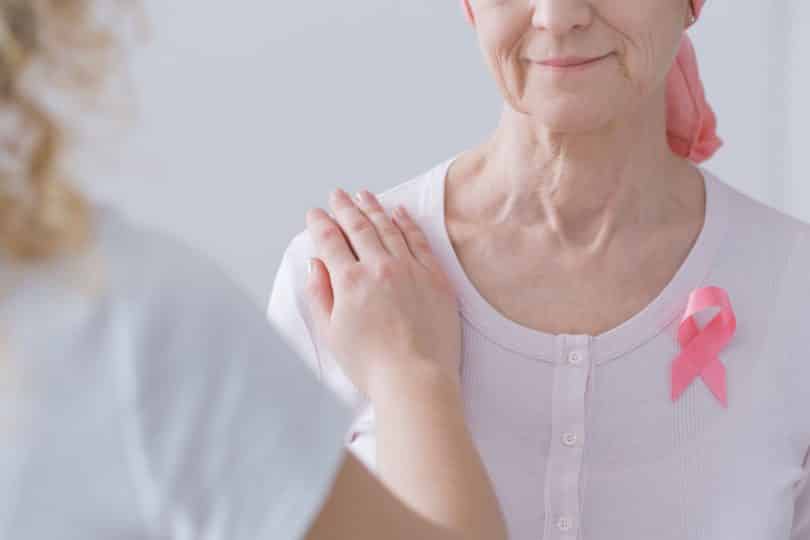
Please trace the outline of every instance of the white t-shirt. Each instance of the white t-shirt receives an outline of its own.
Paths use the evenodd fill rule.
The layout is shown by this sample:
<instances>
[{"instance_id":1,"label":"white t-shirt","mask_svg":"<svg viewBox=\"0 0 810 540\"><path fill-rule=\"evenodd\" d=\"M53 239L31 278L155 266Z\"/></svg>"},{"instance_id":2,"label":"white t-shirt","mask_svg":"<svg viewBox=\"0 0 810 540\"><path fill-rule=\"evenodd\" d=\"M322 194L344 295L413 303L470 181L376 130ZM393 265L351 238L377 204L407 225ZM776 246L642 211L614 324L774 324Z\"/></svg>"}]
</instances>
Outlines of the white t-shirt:
<instances>
[{"instance_id":1,"label":"white t-shirt","mask_svg":"<svg viewBox=\"0 0 810 540\"><path fill-rule=\"evenodd\" d=\"M707 218L698 239L675 276L649 305L619 326L600 335L555 335L528 328L505 317L486 301L466 275L446 232L444 209L445 178L454 157L380 195L385 208L404 204L422 227L455 286L463 322L462 385L468 422L500 499L513 540L564 539L605 540L810 540L810 281L810 226L753 200L702 168L707 196ZM369 465L375 465L374 415L337 365L327 348L314 337L304 295L306 260L315 253L306 230L292 240L279 267L268 313L314 370L356 408L357 420L346 436L354 452ZM728 409L722 407L702 381L695 381L675 403L670 394L670 365L681 349L676 334L691 291L708 284L726 289L737 319L736 335L719 356L727 369Z\"/></svg>"},{"instance_id":2,"label":"white t-shirt","mask_svg":"<svg viewBox=\"0 0 810 540\"><path fill-rule=\"evenodd\" d=\"M343 456L342 436L351 420L350 412L334 395L323 388L271 328L261 310L212 263L166 237L133 228L107 210L96 213L96 240L91 254L39 270L13 270L5 260L2 265L3 291L0 313L0 538L17 540L108 539L299 539L305 534L327 494Z\"/></svg>"}]
</instances>

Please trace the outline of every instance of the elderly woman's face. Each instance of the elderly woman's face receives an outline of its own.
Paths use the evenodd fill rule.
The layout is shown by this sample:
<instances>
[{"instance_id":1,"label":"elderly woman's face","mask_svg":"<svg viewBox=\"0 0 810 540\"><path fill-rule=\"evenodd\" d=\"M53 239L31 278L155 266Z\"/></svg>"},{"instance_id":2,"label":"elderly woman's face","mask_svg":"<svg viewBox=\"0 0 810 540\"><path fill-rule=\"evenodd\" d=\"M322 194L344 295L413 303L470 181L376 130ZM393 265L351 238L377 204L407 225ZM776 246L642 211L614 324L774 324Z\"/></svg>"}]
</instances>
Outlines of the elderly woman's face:
<instances>
[{"instance_id":1,"label":"elderly woman's face","mask_svg":"<svg viewBox=\"0 0 810 540\"><path fill-rule=\"evenodd\" d=\"M682 34L691 17L690 0L468 0L474 19L481 48L504 96L516 110L525 112L555 130L565 132L587 131L603 126L616 117L639 105L656 90L662 88L677 51Z\"/></svg>"}]
</instances>

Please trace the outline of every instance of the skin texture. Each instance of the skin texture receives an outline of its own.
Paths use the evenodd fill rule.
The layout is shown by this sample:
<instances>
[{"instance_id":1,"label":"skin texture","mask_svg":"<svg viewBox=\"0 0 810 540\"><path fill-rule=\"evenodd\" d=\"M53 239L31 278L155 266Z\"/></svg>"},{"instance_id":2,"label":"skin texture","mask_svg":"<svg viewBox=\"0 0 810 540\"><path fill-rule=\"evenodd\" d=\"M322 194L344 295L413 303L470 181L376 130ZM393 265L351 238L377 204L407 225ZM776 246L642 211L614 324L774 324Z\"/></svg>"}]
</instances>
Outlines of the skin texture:
<instances>
[{"instance_id":1,"label":"skin texture","mask_svg":"<svg viewBox=\"0 0 810 540\"><path fill-rule=\"evenodd\" d=\"M672 153L666 138L665 82L682 35L692 16L688 0L551 0L532 2L512 0L470 0L466 5L484 60L505 100L499 123L486 141L462 154L449 171L446 192L446 223L455 250L470 280L498 311L523 325L551 333L602 333L625 321L649 303L672 278L693 244L703 224L705 199L701 175L692 164ZM552 71L536 62L570 55L590 58L606 56L603 60L577 72Z\"/></svg>"}]
</instances>

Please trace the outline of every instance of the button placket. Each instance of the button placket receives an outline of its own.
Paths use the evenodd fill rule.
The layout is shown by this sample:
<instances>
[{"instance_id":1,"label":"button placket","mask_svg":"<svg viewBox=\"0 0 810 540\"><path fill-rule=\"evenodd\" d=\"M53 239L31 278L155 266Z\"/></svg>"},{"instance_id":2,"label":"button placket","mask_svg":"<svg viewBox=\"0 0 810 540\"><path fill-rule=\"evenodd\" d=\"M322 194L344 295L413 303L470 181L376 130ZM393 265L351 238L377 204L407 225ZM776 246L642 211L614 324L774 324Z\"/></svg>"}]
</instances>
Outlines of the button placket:
<instances>
[{"instance_id":1,"label":"button placket","mask_svg":"<svg viewBox=\"0 0 810 540\"><path fill-rule=\"evenodd\" d=\"M585 440L585 407L586 387L591 366L589 351L589 337L584 335L559 335L558 340L557 355L555 360L552 406L552 435L546 474L546 514L547 518L546 539L568 539L577 538L581 520L579 491L582 463L583 447Z\"/></svg>"}]
</instances>

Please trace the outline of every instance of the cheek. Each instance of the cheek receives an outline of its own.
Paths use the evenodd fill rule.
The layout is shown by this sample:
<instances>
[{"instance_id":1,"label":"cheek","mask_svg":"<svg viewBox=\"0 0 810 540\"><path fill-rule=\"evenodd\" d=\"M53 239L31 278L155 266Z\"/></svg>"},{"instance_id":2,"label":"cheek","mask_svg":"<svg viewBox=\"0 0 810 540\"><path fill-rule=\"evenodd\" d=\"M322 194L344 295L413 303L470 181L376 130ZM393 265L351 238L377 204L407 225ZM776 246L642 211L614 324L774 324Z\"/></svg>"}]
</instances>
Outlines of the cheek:
<instances>
[{"instance_id":1,"label":"cheek","mask_svg":"<svg viewBox=\"0 0 810 540\"><path fill-rule=\"evenodd\" d=\"M620 58L624 74L632 84L644 93L648 93L664 82L674 59L684 30L683 21L690 0L681 0L683 5L674 0L644 0L644 5L639 4L636 9L626 11L624 16L617 20L614 28L621 37L622 51ZM624 0L631 4L639 0Z\"/></svg>"},{"instance_id":2,"label":"cheek","mask_svg":"<svg viewBox=\"0 0 810 540\"><path fill-rule=\"evenodd\" d=\"M631 40L626 41L623 45L623 49L619 57L621 72L628 82L641 93L647 93L656 85L659 78L658 59L659 55L656 49L654 36L651 31L642 35L637 35Z\"/></svg>"},{"instance_id":3,"label":"cheek","mask_svg":"<svg viewBox=\"0 0 810 540\"><path fill-rule=\"evenodd\" d=\"M678 28L670 27L659 27L624 35L618 60L621 67L620 71L630 86L638 95L643 96L649 95L665 84L668 73L673 63L682 35Z\"/></svg>"},{"instance_id":4,"label":"cheek","mask_svg":"<svg viewBox=\"0 0 810 540\"><path fill-rule=\"evenodd\" d=\"M492 73L499 83L513 92L520 87L525 76L525 67L522 57L522 39L525 34L524 30L504 31L515 26L505 24L496 31L490 31L486 28L479 30L479 43Z\"/></svg>"}]
</instances>

